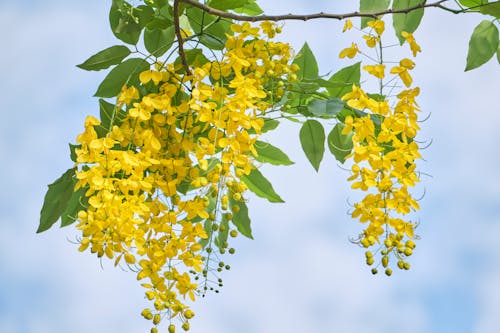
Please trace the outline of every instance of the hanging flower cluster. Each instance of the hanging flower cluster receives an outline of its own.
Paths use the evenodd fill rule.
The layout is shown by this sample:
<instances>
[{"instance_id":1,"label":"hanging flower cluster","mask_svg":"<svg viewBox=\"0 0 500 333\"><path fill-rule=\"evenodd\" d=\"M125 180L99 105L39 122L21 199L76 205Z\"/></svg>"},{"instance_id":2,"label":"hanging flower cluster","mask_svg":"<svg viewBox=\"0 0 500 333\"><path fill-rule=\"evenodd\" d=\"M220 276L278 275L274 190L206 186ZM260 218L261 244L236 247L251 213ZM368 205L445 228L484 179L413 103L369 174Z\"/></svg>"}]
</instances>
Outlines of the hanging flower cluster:
<instances>
[{"instance_id":1,"label":"hanging flower cluster","mask_svg":"<svg viewBox=\"0 0 500 333\"><path fill-rule=\"evenodd\" d=\"M361 87L354 85L351 92L345 94L342 98L355 112L345 118L345 125L342 134L347 135L352 133L353 150L349 157L353 160L351 176L347 179L352 182L352 188L366 192L364 198L355 204L351 215L366 226L358 241L365 249L375 246L381 257L380 261L387 275L393 274L389 262L391 257L396 258L399 269L409 269L410 265L405 259L413 253L416 223L407 220L405 216L419 208L418 202L413 198L409 191L420 180L416 168L416 161L421 158L419 146L414 140L420 127L417 122L417 113L419 109L416 98L419 94L419 87L411 88L412 80L410 72L415 66L414 62L407 58L402 59L397 66L393 66L389 73L394 75L386 81L386 66L382 60L382 46L381 37L384 31L384 20L375 20L367 23L370 31L363 36L367 46L371 48L377 47L379 63L362 67L365 71L379 80L380 90L378 94L368 94ZM395 99L383 95L383 89L398 77L406 88L397 93ZM402 35L409 44L414 56L421 50L411 33L404 32ZM355 43L350 47L341 51L339 56L352 58L360 51ZM375 261L372 251L365 251L367 265L373 265ZM376 266L371 272L377 273Z\"/></svg>"},{"instance_id":2,"label":"hanging flower cluster","mask_svg":"<svg viewBox=\"0 0 500 333\"><path fill-rule=\"evenodd\" d=\"M213 288L213 276L223 269L229 269L213 251L216 246L222 254L228 246L228 235L236 237L238 225L230 222L240 214L246 213L245 198L246 185L240 179L252 171L257 154L254 145L264 124L263 116L283 94L283 84L294 79L297 67L290 65L291 52L290 45L271 41L279 29L272 23L264 22L258 28L246 23L230 26L234 34L228 37L220 60L209 61L192 68L192 75L185 75L182 65L155 63L152 68L141 73L139 85L124 86L113 109L110 125L104 128L100 121L90 115L85 122L85 131L76 138L81 148L76 149L77 180L76 189L84 188L89 207L78 212L77 228L82 232L80 251L89 249L99 257L114 259L116 265L123 261L137 272L137 278L146 290L145 294L153 306L144 310L141 314L155 325L150 332L157 332L156 326L162 321L169 321L169 333L175 332L174 318L180 319L184 330L189 330L189 321L194 315L187 302ZM216 286L223 286L219 278Z\"/></svg>"}]
</instances>

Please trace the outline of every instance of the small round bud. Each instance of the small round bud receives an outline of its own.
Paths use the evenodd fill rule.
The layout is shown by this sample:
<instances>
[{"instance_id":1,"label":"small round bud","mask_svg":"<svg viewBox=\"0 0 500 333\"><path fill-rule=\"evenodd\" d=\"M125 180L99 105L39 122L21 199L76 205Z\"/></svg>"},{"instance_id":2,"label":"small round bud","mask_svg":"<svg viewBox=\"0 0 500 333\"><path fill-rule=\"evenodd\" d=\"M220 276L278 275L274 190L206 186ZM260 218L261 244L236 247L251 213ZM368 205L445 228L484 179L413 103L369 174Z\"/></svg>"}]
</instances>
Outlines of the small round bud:
<instances>
[{"instance_id":1,"label":"small round bud","mask_svg":"<svg viewBox=\"0 0 500 333\"><path fill-rule=\"evenodd\" d=\"M404 261L400 260L401 261L398 261L397 265L399 269L404 269Z\"/></svg>"},{"instance_id":2,"label":"small round bud","mask_svg":"<svg viewBox=\"0 0 500 333\"><path fill-rule=\"evenodd\" d=\"M391 276L392 274L392 269L388 268L385 270L385 274L388 276Z\"/></svg>"},{"instance_id":3,"label":"small round bud","mask_svg":"<svg viewBox=\"0 0 500 333\"><path fill-rule=\"evenodd\" d=\"M160 323L161 319L161 318L160 314L155 314L153 318L153 324L156 325Z\"/></svg>"},{"instance_id":4,"label":"small round bud","mask_svg":"<svg viewBox=\"0 0 500 333\"><path fill-rule=\"evenodd\" d=\"M187 321L183 323L182 328L184 331L188 331L190 328L190 326L189 321L188 323Z\"/></svg>"},{"instance_id":5,"label":"small round bud","mask_svg":"<svg viewBox=\"0 0 500 333\"><path fill-rule=\"evenodd\" d=\"M230 236L233 237L233 238L238 236L238 234L237 230L231 230L230 232Z\"/></svg>"},{"instance_id":6,"label":"small round bud","mask_svg":"<svg viewBox=\"0 0 500 333\"><path fill-rule=\"evenodd\" d=\"M168 327L168 333L175 333L176 328L174 324L170 324Z\"/></svg>"},{"instance_id":7,"label":"small round bud","mask_svg":"<svg viewBox=\"0 0 500 333\"><path fill-rule=\"evenodd\" d=\"M231 254L234 254L235 253L235 249L234 248L230 248L228 252Z\"/></svg>"},{"instance_id":8,"label":"small round bud","mask_svg":"<svg viewBox=\"0 0 500 333\"><path fill-rule=\"evenodd\" d=\"M372 268L371 273L374 275L378 273L378 270L376 268Z\"/></svg>"},{"instance_id":9,"label":"small round bud","mask_svg":"<svg viewBox=\"0 0 500 333\"><path fill-rule=\"evenodd\" d=\"M188 319L189 319L193 318L195 314L194 312L190 310L186 310L184 314L184 317Z\"/></svg>"}]
</instances>

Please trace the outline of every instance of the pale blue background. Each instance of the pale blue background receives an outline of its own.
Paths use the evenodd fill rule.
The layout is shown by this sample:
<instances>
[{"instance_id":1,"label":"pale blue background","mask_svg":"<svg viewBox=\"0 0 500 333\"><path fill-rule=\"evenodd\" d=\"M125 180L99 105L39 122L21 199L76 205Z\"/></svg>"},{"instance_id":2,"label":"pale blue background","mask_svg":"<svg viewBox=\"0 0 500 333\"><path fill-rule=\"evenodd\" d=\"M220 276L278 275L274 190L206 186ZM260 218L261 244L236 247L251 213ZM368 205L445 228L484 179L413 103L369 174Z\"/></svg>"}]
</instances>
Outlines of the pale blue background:
<instances>
[{"instance_id":1,"label":"pale blue background","mask_svg":"<svg viewBox=\"0 0 500 333\"><path fill-rule=\"evenodd\" d=\"M499 104L500 66L494 61L473 72L463 73L468 40L472 29L483 18L478 15L460 16L429 10L416 37L423 49L414 72L415 81L422 87L420 102L424 115L432 114L419 137L423 140L434 139L419 169L433 177L424 177L418 193L426 192L418 215L422 240L418 242L410 272L397 272L390 278L371 275L363 260L363 251L347 241L363 227L346 216L348 197L352 202L355 197L345 180L347 176L329 155L317 175L300 152L296 125L284 126L273 138L297 163L290 168L263 167L264 172L287 203L275 206L253 197L250 204L255 240L238 239L236 256L228 259L233 269L224 275L225 285L220 295L211 295L196 305L197 315L192 322L192 332L217 333L337 332L354 333L428 332L433 333L496 333L500 326L500 192L500 108ZM86 114L98 114L97 101L91 96L105 73L85 72L74 67L95 52L115 43L107 25L108 1L10 1L0 0L0 29L2 33L0 59L0 159L0 333L115 332L149 332L149 323L139 317L139 312L146 303L134 275L114 268L107 261L101 266L94 256L79 253L71 242L77 234L72 227L35 234L46 185L71 166L67 146L82 129ZM283 37L298 49L306 39L318 58L321 73L325 74L348 64L337 60L339 50L349 45L353 37L340 35L341 23L324 20L309 23L297 22L285 24ZM344 12L355 10L355 1L281 1L260 1L270 13Z\"/></svg>"}]
</instances>

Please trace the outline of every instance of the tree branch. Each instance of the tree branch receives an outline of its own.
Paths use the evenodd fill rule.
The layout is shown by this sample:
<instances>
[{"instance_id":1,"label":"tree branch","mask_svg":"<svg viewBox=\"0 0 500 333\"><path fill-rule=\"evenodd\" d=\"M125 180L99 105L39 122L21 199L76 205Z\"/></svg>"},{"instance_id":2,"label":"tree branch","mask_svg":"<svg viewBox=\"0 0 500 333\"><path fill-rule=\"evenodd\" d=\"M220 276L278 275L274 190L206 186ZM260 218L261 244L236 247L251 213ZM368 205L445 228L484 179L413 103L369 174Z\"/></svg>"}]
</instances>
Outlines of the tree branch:
<instances>
[{"instance_id":1,"label":"tree branch","mask_svg":"<svg viewBox=\"0 0 500 333\"><path fill-rule=\"evenodd\" d=\"M198 8L209 14L237 21L247 21L251 22L264 21L300 20L305 21L322 18L342 20L347 18L358 17L363 17L376 18L381 15L388 14L395 14L402 13L406 14L412 11L419 9L431 7L441 7L441 4L449 0L442 0L427 4L424 2L418 5L403 9L389 9L373 13L365 13L355 12L343 14L333 14L321 12L314 14L299 15L295 14L275 15L262 15L254 16L240 15L219 10L203 4L195 0L176 0L174 3L178 1L185 3Z\"/></svg>"},{"instance_id":2,"label":"tree branch","mask_svg":"<svg viewBox=\"0 0 500 333\"><path fill-rule=\"evenodd\" d=\"M187 75L191 75L191 72L187 62L185 53L184 52L183 42L184 42L181 32L179 20L179 0L174 0L173 7L173 12L174 28L176 37L178 41L178 51L181 62L185 70Z\"/></svg>"}]
</instances>

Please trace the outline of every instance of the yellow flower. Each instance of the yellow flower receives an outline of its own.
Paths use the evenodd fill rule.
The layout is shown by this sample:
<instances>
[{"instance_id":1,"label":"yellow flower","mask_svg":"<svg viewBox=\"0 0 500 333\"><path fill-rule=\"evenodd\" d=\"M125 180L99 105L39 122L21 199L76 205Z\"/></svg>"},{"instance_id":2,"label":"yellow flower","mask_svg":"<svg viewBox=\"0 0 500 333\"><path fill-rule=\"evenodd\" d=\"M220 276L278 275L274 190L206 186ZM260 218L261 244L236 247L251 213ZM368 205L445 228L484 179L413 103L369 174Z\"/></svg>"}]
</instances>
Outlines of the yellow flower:
<instances>
[{"instance_id":1,"label":"yellow flower","mask_svg":"<svg viewBox=\"0 0 500 333\"><path fill-rule=\"evenodd\" d=\"M354 58L359 51L358 47L356 43L352 43L351 46L351 47L343 49L339 54L339 58L343 58L347 57L351 59Z\"/></svg>"},{"instance_id":2,"label":"yellow flower","mask_svg":"<svg viewBox=\"0 0 500 333\"><path fill-rule=\"evenodd\" d=\"M385 25L384 21L380 20L374 20L369 22L368 21L367 25L375 30L375 31L379 36L382 35L385 29Z\"/></svg>"},{"instance_id":3,"label":"yellow flower","mask_svg":"<svg viewBox=\"0 0 500 333\"><path fill-rule=\"evenodd\" d=\"M378 78L383 79L385 75L385 65L383 64L380 64L376 65L367 65L363 66L363 69L372 75Z\"/></svg>"},{"instance_id":4,"label":"yellow flower","mask_svg":"<svg viewBox=\"0 0 500 333\"><path fill-rule=\"evenodd\" d=\"M373 48L377 45L376 44L380 41L380 38L378 36L366 35L365 35L361 38L365 39L365 41L368 47Z\"/></svg>"},{"instance_id":5,"label":"yellow flower","mask_svg":"<svg viewBox=\"0 0 500 333\"><path fill-rule=\"evenodd\" d=\"M349 19L347 19L344 25L342 32L346 32L348 30L352 29L353 25L352 21Z\"/></svg>"},{"instance_id":6,"label":"yellow flower","mask_svg":"<svg viewBox=\"0 0 500 333\"><path fill-rule=\"evenodd\" d=\"M421 47L417 44L413 34L403 31L402 34L406 41L409 45L414 57L416 57L417 53L420 52L421 52Z\"/></svg>"}]
</instances>

